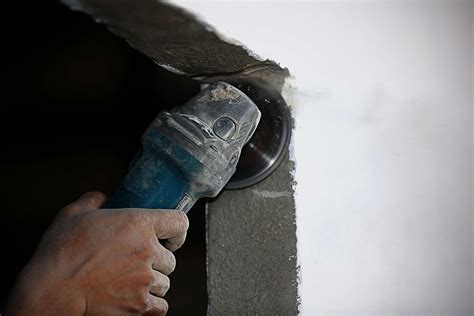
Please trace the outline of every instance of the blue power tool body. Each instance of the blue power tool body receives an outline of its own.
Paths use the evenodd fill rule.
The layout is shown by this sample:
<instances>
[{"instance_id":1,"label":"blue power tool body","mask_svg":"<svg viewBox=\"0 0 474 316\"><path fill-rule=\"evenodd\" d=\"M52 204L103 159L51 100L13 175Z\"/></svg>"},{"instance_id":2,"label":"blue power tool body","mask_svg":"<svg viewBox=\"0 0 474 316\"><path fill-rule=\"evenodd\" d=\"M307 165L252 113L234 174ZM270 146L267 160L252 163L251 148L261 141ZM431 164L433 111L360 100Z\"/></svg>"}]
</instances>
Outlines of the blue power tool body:
<instances>
[{"instance_id":1,"label":"blue power tool body","mask_svg":"<svg viewBox=\"0 0 474 316\"><path fill-rule=\"evenodd\" d=\"M109 208L142 208L175 209L187 212L200 197L215 197L227 183L234 173L242 149L254 132L259 122L261 115L257 107L250 98L233 86L224 82L218 82L202 90L199 94L182 106L177 107L168 112L164 111L159 114L147 129L142 138L142 147L131 166L129 172L112 195L105 206Z\"/></svg>"}]
</instances>

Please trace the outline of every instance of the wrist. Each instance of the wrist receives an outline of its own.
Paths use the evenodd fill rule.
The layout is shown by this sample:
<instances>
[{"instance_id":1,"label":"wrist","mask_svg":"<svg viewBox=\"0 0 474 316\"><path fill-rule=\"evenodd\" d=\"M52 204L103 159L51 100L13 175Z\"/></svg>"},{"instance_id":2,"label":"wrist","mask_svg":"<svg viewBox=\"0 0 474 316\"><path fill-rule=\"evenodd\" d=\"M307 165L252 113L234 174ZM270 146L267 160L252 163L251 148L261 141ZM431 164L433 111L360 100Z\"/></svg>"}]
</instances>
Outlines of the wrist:
<instances>
[{"instance_id":1,"label":"wrist","mask_svg":"<svg viewBox=\"0 0 474 316\"><path fill-rule=\"evenodd\" d=\"M50 269L42 269L41 265L31 262L23 269L14 286L7 304L6 315L10 316L37 315L84 315L86 311L86 304L84 299L79 290L72 280L62 277L60 273Z\"/></svg>"}]
</instances>

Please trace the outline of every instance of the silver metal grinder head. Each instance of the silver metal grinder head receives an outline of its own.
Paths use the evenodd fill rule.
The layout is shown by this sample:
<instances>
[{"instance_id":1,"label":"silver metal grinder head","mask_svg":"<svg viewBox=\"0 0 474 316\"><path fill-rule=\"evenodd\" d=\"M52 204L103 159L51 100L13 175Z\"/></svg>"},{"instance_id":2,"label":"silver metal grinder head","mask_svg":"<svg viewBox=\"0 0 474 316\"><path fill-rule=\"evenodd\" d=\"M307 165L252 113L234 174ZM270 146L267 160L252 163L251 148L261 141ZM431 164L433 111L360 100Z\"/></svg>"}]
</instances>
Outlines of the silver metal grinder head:
<instances>
[{"instance_id":1,"label":"silver metal grinder head","mask_svg":"<svg viewBox=\"0 0 474 316\"><path fill-rule=\"evenodd\" d=\"M169 112L163 112L162 123L168 126L181 136L174 139L189 153L197 160L207 167L209 174L214 174L213 188L211 191L217 194L228 181L234 173L243 147L253 135L260 120L261 114L254 102L245 94L234 86L224 82L218 82L208 86L196 96L183 105L174 108ZM209 175L202 175L204 180ZM209 191L205 194L213 196Z\"/></svg>"},{"instance_id":2,"label":"silver metal grinder head","mask_svg":"<svg viewBox=\"0 0 474 316\"><path fill-rule=\"evenodd\" d=\"M261 112L261 118L258 126L255 132L249 141L242 149L241 156L238 163L236 172L226 186L226 189L238 189L247 187L255 184L263 180L275 171L287 155L291 137L292 125L292 121L289 108L279 91L267 83L261 80L244 80L240 78L228 81L233 85L243 92L254 102Z\"/></svg>"}]
</instances>

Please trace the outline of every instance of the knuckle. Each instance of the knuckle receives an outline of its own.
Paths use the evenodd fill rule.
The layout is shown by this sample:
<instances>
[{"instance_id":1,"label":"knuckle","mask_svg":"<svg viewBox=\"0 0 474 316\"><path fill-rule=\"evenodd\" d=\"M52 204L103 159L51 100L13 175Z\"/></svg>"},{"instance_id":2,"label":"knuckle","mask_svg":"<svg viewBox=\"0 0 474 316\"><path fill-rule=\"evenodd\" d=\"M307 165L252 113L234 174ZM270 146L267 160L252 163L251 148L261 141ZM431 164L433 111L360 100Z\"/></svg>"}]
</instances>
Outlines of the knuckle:
<instances>
[{"instance_id":1,"label":"knuckle","mask_svg":"<svg viewBox=\"0 0 474 316\"><path fill-rule=\"evenodd\" d=\"M165 276L164 275L162 282L162 289L165 295L167 293L170 288L170 281L169 277Z\"/></svg>"},{"instance_id":2,"label":"knuckle","mask_svg":"<svg viewBox=\"0 0 474 316\"><path fill-rule=\"evenodd\" d=\"M161 273L155 272L155 278L153 283L150 287L150 293L153 293L155 296L162 297L167 293L170 287L170 279L165 275Z\"/></svg>"},{"instance_id":3,"label":"knuckle","mask_svg":"<svg viewBox=\"0 0 474 316\"><path fill-rule=\"evenodd\" d=\"M168 311L169 307L167 301L163 299L162 301L162 305L161 303L159 307L158 305L157 311L158 311L160 315L166 315L166 314Z\"/></svg>"},{"instance_id":4,"label":"knuckle","mask_svg":"<svg viewBox=\"0 0 474 316\"><path fill-rule=\"evenodd\" d=\"M135 221L140 219L140 213L135 209L126 209L125 212L126 215L130 220Z\"/></svg>"},{"instance_id":5,"label":"knuckle","mask_svg":"<svg viewBox=\"0 0 474 316\"><path fill-rule=\"evenodd\" d=\"M176 259L172 252L164 248L162 248L158 257L157 256L157 261L160 262L159 266L161 267L160 272L164 273L162 274L168 275L172 273L175 269L176 265Z\"/></svg>"},{"instance_id":6,"label":"knuckle","mask_svg":"<svg viewBox=\"0 0 474 316\"><path fill-rule=\"evenodd\" d=\"M136 216L133 210L127 209L119 211L121 212L120 216L124 223L127 223L128 226L135 226Z\"/></svg>"},{"instance_id":7,"label":"knuckle","mask_svg":"<svg viewBox=\"0 0 474 316\"><path fill-rule=\"evenodd\" d=\"M142 291L131 304L131 309L133 312L142 314L148 310L149 310L150 303L149 298L146 291Z\"/></svg>"},{"instance_id":8,"label":"knuckle","mask_svg":"<svg viewBox=\"0 0 474 316\"><path fill-rule=\"evenodd\" d=\"M176 259L174 255L169 251L167 251L167 256L166 256L168 261L167 263L168 269L167 274L169 274L173 272L175 270L176 266Z\"/></svg>"},{"instance_id":9,"label":"knuckle","mask_svg":"<svg viewBox=\"0 0 474 316\"><path fill-rule=\"evenodd\" d=\"M169 277L165 275L160 273L161 274L156 275L154 287L156 288L161 295L165 295L168 290L169 290L170 286L170 281Z\"/></svg>"},{"instance_id":10,"label":"knuckle","mask_svg":"<svg viewBox=\"0 0 474 316\"><path fill-rule=\"evenodd\" d=\"M93 200L97 202L102 201L106 199L106 195L103 193L99 191L89 191L91 192L87 192L81 196L83 197L81 198L85 198Z\"/></svg>"},{"instance_id":11,"label":"knuckle","mask_svg":"<svg viewBox=\"0 0 474 316\"><path fill-rule=\"evenodd\" d=\"M145 289L149 289L155 283L155 279L152 271L149 268L149 271L148 271L143 274L141 278L142 282L141 282L143 286Z\"/></svg>"},{"instance_id":12,"label":"knuckle","mask_svg":"<svg viewBox=\"0 0 474 316\"><path fill-rule=\"evenodd\" d=\"M154 257L155 257L155 255L156 251L154 247L150 245L146 245L136 251L135 254L139 261L143 261L145 262Z\"/></svg>"},{"instance_id":13,"label":"knuckle","mask_svg":"<svg viewBox=\"0 0 474 316\"><path fill-rule=\"evenodd\" d=\"M93 197L100 198L105 198L105 194L99 191L90 191L85 193L84 192L83 197L88 197L95 198Z\"/></svg>"},{"instance_id":14,"label":"knuckle","mask_svg":"<svg viewBox=\"0 0 474 316\"><path fill-rule=\"evenodd\" d=\"M180 211L179 210L178 217L179 215L179 219L177 222L179 226L179 231L185 232L188 230L189 226L189 220L187 216L184 212Z\"/></svg>"},{"instance_id":15,"label":"knuckle","mask_svg":"<svg viewBox=\"0 0 474 316\"><path fill-rule=\"evenodd\" d=\"M135 227L138 226L142 226L144 225L146 221L143 215L139 210L133 209L128 209L124 212L125 218L125 219L129 224L130 225Z\"/></svg>"}]
</instances>

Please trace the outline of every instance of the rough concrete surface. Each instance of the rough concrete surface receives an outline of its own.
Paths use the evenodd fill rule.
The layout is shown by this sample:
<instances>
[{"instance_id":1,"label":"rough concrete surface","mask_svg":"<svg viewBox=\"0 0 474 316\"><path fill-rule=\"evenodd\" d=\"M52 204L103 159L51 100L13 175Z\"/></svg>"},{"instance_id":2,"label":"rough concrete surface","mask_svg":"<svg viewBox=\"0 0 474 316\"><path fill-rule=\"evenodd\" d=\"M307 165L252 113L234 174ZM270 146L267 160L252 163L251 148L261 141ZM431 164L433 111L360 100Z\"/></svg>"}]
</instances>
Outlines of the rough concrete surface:
<instances>
[{"instance_id":1,"label":"rough concrete surface","mask_svg":"<svg viewBox=\"0 0 474 316\"><path fill-rule=\"evenodd\" d=\"M154 0L61 0L72 9L86 13L92 16L96 22L105 24L115 34L123 38L133 47L140 51L161 66L173 72L186 75L201 80L223 76L231 76L242 73L249 76L259 72L259 76L283 77L287 75L287 71L272 61L268 60L261 60L240 45L224 41L213 28L186 11L170 4Z\"/></svg>"},{"instance_id":2,"label":"rough concrete surface","mask_svg":"<svg viewBox=\"0 0 474 316\"><path fill-rule=\"evenodd\" d=\"M209 315L239 315L243 314L268 315L293 315L298 313L295 208L293 196L291 169L293 165L286 157L280 167L268 178L255 186L241 190L226 190L214 201L208 204L208 275Z\"/></svg>"}]
</instances>

